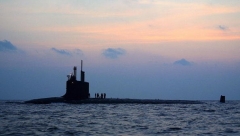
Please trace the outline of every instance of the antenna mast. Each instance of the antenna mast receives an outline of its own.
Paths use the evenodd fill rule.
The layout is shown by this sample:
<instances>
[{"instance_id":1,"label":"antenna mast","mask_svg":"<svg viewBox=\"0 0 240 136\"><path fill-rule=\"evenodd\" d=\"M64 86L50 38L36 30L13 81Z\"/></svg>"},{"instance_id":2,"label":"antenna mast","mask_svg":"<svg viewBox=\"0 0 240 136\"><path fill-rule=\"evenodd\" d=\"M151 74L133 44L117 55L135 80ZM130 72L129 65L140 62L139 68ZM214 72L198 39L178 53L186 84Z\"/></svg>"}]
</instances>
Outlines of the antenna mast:
<instances>
[{"instance_id":1,"label":"antenna mast","mask_svg":"<svg viewBox=\"0 0 240 136\"><path fill-rule=\"evenodd\" d=\"M83 70L82 72L83 62L81 59L81 81L84 82L85 82L85 72Z\"/></svg>"},{"instance_id":2,"label":"antenna mast","mask_svg":"<svg viewBox=\"0 0 240 136\"><path fill-rule=\"evenodd\" d=\"M81 72L82 70L83 61L81 59Z\"/></svg>"}]
</instances>

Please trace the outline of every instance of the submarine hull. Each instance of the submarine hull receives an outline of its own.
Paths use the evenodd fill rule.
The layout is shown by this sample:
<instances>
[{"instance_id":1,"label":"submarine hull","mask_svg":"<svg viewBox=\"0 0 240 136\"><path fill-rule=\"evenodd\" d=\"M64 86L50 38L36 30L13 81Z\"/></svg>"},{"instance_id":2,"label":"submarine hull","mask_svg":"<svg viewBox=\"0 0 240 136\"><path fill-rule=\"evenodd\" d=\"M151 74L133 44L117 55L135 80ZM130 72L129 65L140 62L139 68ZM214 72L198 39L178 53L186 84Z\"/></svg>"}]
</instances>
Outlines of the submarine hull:
<instances>
[{"instance_id":1,"label":"submarine hull","mask_svg":"<svg viewBox=\"0 0 240 136\"><path fill-rule=\"evenodd\" d=\"M25 103L40 104L60 103L80 104L200 104L204 103L200 101L182 100L166 100L148 99L124 99L112 98L100 99L96 98L92 98L81 100L67 100L62 97L53 97L49 98L35 99L29 101L25 101Z\"/></svg>"}]
</instances>

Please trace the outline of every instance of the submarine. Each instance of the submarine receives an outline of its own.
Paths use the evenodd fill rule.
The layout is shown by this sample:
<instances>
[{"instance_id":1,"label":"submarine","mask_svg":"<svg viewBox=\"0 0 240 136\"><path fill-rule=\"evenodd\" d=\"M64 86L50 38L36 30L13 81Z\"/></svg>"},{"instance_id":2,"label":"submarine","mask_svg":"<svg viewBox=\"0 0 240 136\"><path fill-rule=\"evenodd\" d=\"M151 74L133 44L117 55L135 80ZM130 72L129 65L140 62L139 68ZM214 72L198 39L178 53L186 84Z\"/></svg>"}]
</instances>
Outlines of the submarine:
<instances>
[{"instance_id":1,"label":"submarine","mask_svg":"<svg viewBox=\"0 0 240 136\"><path fill-rule=\"evenodd\" d=\"M90 95L91 97L89 90L89 82L85 82L85 73L82 68L83 68L83 62L81 59L81 62L80 81L77 80L77 68L75 65L73 68L73 73L69 75L67 75L66 88L66 92L63 96L59 97L42 98L25 101L24 103L39 104L61 103L80 104L199 104L203 103L199 101L187 100L169 100L149 99L139 99L119 98L106 98L106 94L105 93L100 96L95 94L95 98L91 98Z\"/></svg>"}]
</instances>

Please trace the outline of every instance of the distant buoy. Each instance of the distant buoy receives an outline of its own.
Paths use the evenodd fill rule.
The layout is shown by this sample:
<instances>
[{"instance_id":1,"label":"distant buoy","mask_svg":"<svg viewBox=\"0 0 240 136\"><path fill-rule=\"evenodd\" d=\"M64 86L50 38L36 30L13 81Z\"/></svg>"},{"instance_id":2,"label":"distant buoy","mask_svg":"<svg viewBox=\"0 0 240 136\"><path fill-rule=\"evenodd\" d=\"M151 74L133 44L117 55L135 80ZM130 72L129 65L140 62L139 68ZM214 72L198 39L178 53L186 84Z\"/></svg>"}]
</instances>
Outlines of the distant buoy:
<instances>
[{"instance_id":1,"label":"distant buoy","mask_svg":"<svg viewBox=\"0 0 240 136\"><path fill-rule=\"evenodd\" d=\"M222 96L221 94L220 101L220 102L225 103L225 96Z\"/></svg>"}]
</instances>

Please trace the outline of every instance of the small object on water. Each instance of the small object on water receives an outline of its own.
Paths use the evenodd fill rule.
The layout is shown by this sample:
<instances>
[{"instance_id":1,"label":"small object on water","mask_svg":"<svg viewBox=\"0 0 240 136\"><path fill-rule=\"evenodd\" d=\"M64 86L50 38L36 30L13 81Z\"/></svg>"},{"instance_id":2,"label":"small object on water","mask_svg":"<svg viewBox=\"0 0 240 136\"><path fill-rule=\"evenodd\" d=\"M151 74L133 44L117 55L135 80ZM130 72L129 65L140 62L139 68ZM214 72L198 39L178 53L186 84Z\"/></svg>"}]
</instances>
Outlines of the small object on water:
<instances>
[{"instance_id":1,"label":"small object on water","mask_svg":"<svg viewBox=\"0 0 240 136\"><path fill-rule=\"evenodd\" d=\"M225 96L222 96L221 94L220 101L221 103L225 103Z\"/></svg>"}]
</instances>

